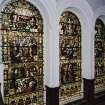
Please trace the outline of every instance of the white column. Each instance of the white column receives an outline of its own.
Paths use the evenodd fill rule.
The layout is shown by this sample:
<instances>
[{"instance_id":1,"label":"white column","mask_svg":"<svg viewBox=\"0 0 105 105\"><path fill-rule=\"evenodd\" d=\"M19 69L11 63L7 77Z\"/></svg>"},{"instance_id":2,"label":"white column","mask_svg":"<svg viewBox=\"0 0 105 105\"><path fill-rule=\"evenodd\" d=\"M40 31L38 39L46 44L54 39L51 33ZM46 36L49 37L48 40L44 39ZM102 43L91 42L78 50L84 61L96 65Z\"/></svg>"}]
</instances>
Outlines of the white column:
<instances>
[{"instance_id":1,"label":"white column","mask_svg":"<svg viewBox=\"0 0 105 105\"><path fill-rule=\"evenodd\" d=\"M82 38L82 77L86 79L94 79L94 34L95 34L93 30L93 27L90 26L89 30L85 30L83 33Z\"/></svg>"},{"instance_id":2,"label":"white column","mask_svg":"<svg viewBox=\"0 0 105 105\"><path fill-rule=\"evenodd\" d=\"M93 25L93 29L91 37L91 44L92 42L91 49L91 79L95 79L95 36L96 32L95 31L95 27Z\"/></svg>"},{"instance_id":3,"label":"white column","mask_svg":"<svg viewBox=\"0 0 105 105\"><path fill-rule=\"evenodd\" d=\"M52 88L59 87L59 25L57 20L57 16L56 3L54 2L50 3L52 2L49 2L50 8L49 7L50 11L50 27L47 27L49 31L49 34L47 40L46 44L47 42L47 46L48 50L47 48L48 54L48 60L47 67L48 65L46 75L47 76L46 79L47 82L46 83L47 86Z\"/></svg>"}]
</instances>

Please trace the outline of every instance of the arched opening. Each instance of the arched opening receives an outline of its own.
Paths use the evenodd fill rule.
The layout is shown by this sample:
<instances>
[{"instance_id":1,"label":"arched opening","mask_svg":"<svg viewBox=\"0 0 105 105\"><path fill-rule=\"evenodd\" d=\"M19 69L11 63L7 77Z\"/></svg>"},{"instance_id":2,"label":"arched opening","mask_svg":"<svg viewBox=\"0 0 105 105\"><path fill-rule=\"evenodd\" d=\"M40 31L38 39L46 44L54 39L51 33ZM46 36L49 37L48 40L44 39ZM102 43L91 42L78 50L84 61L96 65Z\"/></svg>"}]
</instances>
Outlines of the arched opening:
<instances>
[{"instance_id":1,"label":"arched opening","mask_svg":"<svg viewBox=\"0 0 105 105\"><path fill-rule=\"evenodd\" d=\"M81 26L80 22L78 18L73 12L67 11L65 12L63 12L60 18L60 23L59 21L60 27L60 37L59 41L60 49L60 84L61 84L59 93L59 97L60 101L65 101L67 100L72 101L72 98L77 97L81 95L80 90L81 92Z\"/></svg>"},{"instance_id":2,"label":"arched opening","mask_svg":"<svg viewBox=\"0 0 105 105\"><path fill-rule=\"evenodd\" d=\"M101 91L104 89L105 91L105 25L103 21L99 18L96 20L95 31L96 29L95 40L95 74L96 78L95 83L95 90L96 92Z\"/></svg>"},{"instance_id":3,"label":"arched opening","mask_svg":"<svg viewBox=\"0 0 105 105\"><path fill-rule=\"evenodd\" d=\"M44 95L43 90L43 19L38 9L30 3L25 0L11 0L5 7L1 12L1 17L0 21L1 25L1 29L0 30L2 39L2 43L1 47L2 51L2 62L4 66L4 99L5 105L30 105L28 104L42 105L44 104L43 95Z\"/></svg>"}]
</instances>

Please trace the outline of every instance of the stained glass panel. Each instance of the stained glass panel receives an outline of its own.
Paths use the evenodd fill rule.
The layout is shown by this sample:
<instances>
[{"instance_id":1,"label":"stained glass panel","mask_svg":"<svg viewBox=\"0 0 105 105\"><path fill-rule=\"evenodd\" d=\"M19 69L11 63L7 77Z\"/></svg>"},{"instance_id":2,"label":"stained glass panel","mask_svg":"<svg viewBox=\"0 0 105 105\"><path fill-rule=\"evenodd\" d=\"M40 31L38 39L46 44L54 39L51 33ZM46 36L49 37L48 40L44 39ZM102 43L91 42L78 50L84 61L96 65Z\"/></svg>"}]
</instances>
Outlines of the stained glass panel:
<instances>
[{"instance_id":1,"label":"stained glass panel","mask_svg":"<svg viewBox=\"0 0 105 105\"><path fill-rule=\"evenodd\" d=\"M74 13L70 12L66 11L68 12L64 12L61 16L60 21L60 43L59 41L60 47L60 77L61 85L59 95L60 101L63 101L71 99L73 97L78 96L80 95L81 85L81 26L79 21L77 17Z\"/></svg>"},{"instance_id":2,"label":"stained glass panel","mask_svg":"<svg viewBox=\"0 0 105 105\"><path fill-rule=\"evenodd\" d=\"M103 22L101 21L103 20L97 19L95 29L96 29L95 42L95 74L96 78L95 85L96 91L99 90L101 90L105 88L105 26Z\"/></svg>"},{"instance_id":3,"label":"stained glass panel","mask_svg":"<svg viewBox=\"0 0 105 105\"><path fill-rule=\"evenodd\" d=\"M2 43L2 47L1 45L2 51L2 61L4 65L4 99L5 105L43 105L43 57L43 20L38 9L28 2L24 0L11 0L1 12L1 27Z\"/></svg>"}]
</instances>

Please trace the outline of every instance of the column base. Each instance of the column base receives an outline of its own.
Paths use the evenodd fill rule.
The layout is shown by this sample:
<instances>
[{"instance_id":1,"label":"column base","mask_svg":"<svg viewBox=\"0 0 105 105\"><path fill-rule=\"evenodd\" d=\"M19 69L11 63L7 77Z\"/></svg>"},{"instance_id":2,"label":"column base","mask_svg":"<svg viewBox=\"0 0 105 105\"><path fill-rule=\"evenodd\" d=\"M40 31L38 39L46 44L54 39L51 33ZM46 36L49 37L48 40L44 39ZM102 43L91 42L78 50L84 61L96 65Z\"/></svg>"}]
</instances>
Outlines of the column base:
<instances>
[{"instance_id":1,"label":"column base","mask_svg":"<svg viewBox=\"0 0 105 105\"><path fill-rule=\"evenodd\" d=\"M94 88L94 78L93 80L85 79L86 78L83 79L84 83L84 100L86 101L86 105L95 105L95 101Z\"/></svg>"},{"instance_id":2,"label":"column base","mask_svg":"<svg viewBox=\"0 0 105 105\"><path fill-rule=\"evenodd\" d=\"M53 88L49 88L51 87L46 86L46 105L59 105L59 87Z\"/></svg>"}]
</instances>

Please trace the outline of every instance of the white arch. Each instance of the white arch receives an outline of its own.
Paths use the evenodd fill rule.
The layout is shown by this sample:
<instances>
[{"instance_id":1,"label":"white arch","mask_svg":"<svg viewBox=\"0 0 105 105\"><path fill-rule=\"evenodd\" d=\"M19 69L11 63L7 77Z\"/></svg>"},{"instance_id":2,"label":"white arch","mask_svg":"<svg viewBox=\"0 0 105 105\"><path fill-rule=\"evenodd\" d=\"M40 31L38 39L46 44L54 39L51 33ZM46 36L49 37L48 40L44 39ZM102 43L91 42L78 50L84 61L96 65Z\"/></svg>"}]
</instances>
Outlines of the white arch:
<instances>
[{"instance_id":1,"label":"white arch","mask_svg":"<svg viewBox=\"0 0 105 105\"><path fill-rule=\"evenodd\" d=\"M95 28L96 21L98 18L102 20L104 23L105 25L105 6L103 6L95 10L94 15L93 22L92 23L92 27ZM94 31L94 35L95 37L95 33ZM95 39L94 38L94 40L95 40Z\"/></svg>"},{"instance_id":2,"label":"white arch","mask_svg":"<svg viewBox=\"0 0 105 105\"><path fill-rule=\"evenodd\" d=\"M85 1L81 0L70 0L72 1L66 0L58 0L58 20L59 20L61 15L64 11L68 10L76 14L80 21L82 29L82 46L81 44L82 50L82 78L90 79L94 78L94 77L91 59L92 59L91 56L92 54L91 49L93 44L91 40L91 36L93 31L93 29L91 29L91 27L93 16L93 11L91 7L88 3L88 2L84 0Z\"/></svg>"},{"instance_id":3,"label":"white arch","mask_svg":"<svg viewBox=\"0 0 105 105\"><path fill-rule=\"evenodd\" d=\"M93 37L93 42L95 42L95 34L96 36L95 27L97 19L101 19L104 24L105 24L105 6L103 6L95 10L93 22L92 26L94 29L94 35L93 33L94 39ZM95 76L95 53L94 52L92 58L93 58L92 62L94 63L94 78ZM101 91L105 89L103 89L101 90L99 89L95 91L96 93ZM94 47L95 49L95 44Z\"/></svg>"},{"instance_id":4,"label":"white arch","mask_svg":"<svg viewBox=\"0 0 105 105\"><path fill-rule=\"evenodd\" d=\"M50 15L51 11L50 8L48 9L49 6L48 3L47 3L43 1L43 2L38 0L34 1L36 0L26 0L29 2L34 5L34 6L38 8L38 10L39 10L44 22L43 25L44 23L44 37L45 35L44 40L44 77L48 77L47 76L46 71L47 70L50 68L48 64L50 63L48 63L49 61L47 60L51 58L47 55L49 55L48 52L49 54L48 50L49 52L49 45L48 47L49 44L45 42L50 42L48 40L50 39L48 39L50 35L50 31L47 29L52 26L50 25L52 21L51 20L53 19L50 19ZM0 64L0 75L1 89L2 95L4 98L4 85L3 80L4 82L3 76L4 76L3 72L4 68L3 64ZM12 0L7 0L3 1L5 0L0 0L0 13L2 9L6 7L5 6ZM2 58L2 51L1 50L3 49L0 49L0 61L3 61L1 60ZM45 78L44 79L44 84L47 84L47 81L46 83L47 79ZM0 36L0 46L2 41L1 37Z\"/></svg>"},{"instance_id":5,"label":"white arch","mask_svg":"<svg viewBox=\"0 0 105 105\"><path fill-rule=\"evenodd\" d=\"M103 6L95 10L94 17L94 25L96 21L99 17L104 16L105 16L105 6Z\"/></svg>"},{"instance_id":6,"label":"white arch","mask_svg":"<svg viewBox=\"0 0 105 105\"><path fill-rule=\"evenodd\" d=\"M89 79L93 79L94 77L93 69L93 65L91 61L92 60L91 55L92 57L92 46L94 43L93 44L91 38L93 30L92 28L91 30L91 26L93 17L93 11L89 4L88 3L88 2L81 0L70 0L72 1L66 0L58 0L58 5L57 3L58 9L58 23L60 20L61 14L66 11L70 11L74 13L79 19L81 26L81 32L82 30L81 34L81 36L82 34L81 39L82 37L81 42L82 40L81 45L81 49L82 47L81 51L82 55L81 53L82 57L81 55L82 60L81 64L82 70L82 78ZM76 99L74 97L74 100L77 100L78 98L82 98L81 97L77 97ZM62 102L65 103L69 103L67 102ZM84 89L80 90L83 91L83 90Z\"/></svg>"},{"instance_id":7,"label":"white arch","mask_svg":"<svg viewBox=\"0 0 105 105\"><path fill-rule=\"evenodd\" d=\"M44 70L45 80L45 85L47 85L47 86L52 88L54 87L58 87L59 85L59 73L58 69L59 71L59 65L58 67L59 61L58 57L59 55L59 47L57 47L57 43L59 43L58 36L58 26L56 16L56 5L55 1L51 0L52 1L42 0L26 0L28 1L35 5L36 6L37 6L43 17L45 27L44 25L44 36L45 34L44 41L44 54L45 56L44 61L45 63L44 68L45 72Z\"/></svg>"},{"instance_id":8,"label":"white arch","mask_svg":"<svg viewBox=\"0 0 105 105\"><path fill-rule=\"evenodd\" d=\"M104 23L105 25L105 6L103 6L95 10L94 15L93 22L92 23L92 27L95 29L96 21L98 18L102 20ZM94 38L95 38L95 31L94 32ZM94 40L95 40L95 39L94 39Z\"/></svg>"},{"instance_id":9,"label":"white arch","mask_svg":"<svg viewBox=\"0 0 105 105\"><path fill-rule=\"evenodd\" d=\"M92 60L92 73L94 74L92 74L94 78L92 79L95 79L95 55L93 54L95 54L94 50L95 44L94 46L95 38L95 33L96 35L95 29L96 21L98 18L102 20L104 23L105 25L105 6L103 6L99 8L94 11L94 16L92 20L91 29L93 29L93 34L92 32L91 40L93 44L92 45L92 52L93 52L91 56Z\"/></svg>"},{"instance_id":10,"label":"white arch","mask_svg":"<svg viewBox=\"0 0 105 105\"><path fill-rule=\"evenodd\" d=\"M59 63L59 58L58 60L59 53L59 49L58 51L59 47L58 48L57 43L59 43L58 35L59 31L58 33L58 27L56 15L56 5L55 1L51 0L52 1L48 0L50 1L46 0L27 0L36 6L40 8L38 8L42 14L43 17L44 15L44 25L45 23L44 32L46 33L44 33L46 37L45 36L44 49L45 47L44 52L45 52L44 54L46 55L44 60L45 64L44 67L46 71L44 72L45 76L45 84L49 87L53 88L54 87L58 87L59 85L59 65L58 67Z\"/></svg>"}]
</instances>

